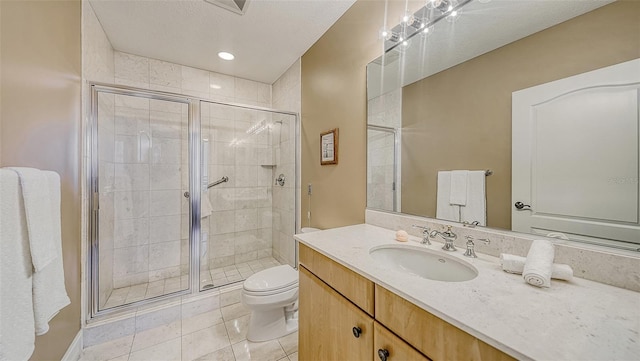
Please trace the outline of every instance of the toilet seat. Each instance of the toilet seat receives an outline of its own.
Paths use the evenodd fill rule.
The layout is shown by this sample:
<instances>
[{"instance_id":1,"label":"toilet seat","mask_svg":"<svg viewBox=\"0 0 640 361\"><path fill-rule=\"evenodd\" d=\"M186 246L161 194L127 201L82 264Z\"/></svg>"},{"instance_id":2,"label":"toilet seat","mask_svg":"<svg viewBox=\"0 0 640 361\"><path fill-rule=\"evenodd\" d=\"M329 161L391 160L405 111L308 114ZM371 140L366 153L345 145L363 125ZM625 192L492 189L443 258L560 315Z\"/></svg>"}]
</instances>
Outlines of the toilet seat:
<instances>
[{"instance_id":1,"label":"toilet seat","mask_svg":"<svg viewBox=\"0 0 640 361\"><path fill-rule=\"evenodd\" d=\"M244 289L243 291L246 295L255 296L267 296L286 292L295 289L297 289L299 285L297 281L296 283L290 285L282 288L266 291L251 291Z\"/></svg>"},{"instance_id":2,"label":"toilet seat","mask_svg":"<svg viewBox=\"0 0 640 361\"><path fill-rule=\"evenodd\" d=\"M257 296L264 295L270 295L287 291L298 287L298 272L289 265L282 265L260 271L247 278L243 284L243 288L245 293Z\"/></svg>"}]
</instances>

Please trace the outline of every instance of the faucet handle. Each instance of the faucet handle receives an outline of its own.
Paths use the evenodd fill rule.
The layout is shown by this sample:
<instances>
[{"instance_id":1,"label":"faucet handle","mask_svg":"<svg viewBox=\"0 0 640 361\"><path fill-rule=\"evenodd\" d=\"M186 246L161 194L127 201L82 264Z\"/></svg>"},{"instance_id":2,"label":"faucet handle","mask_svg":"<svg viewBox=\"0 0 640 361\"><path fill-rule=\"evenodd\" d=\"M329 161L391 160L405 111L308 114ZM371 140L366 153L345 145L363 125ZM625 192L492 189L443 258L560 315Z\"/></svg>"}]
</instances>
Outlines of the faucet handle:
<instances>
[{"instance_id":1,"label":"faucet handle","mask_svg":"<svg viewBox=\"0 0 640 361\"><path fill-rule=\"evenodd\" d=\"M417 228L422 229L423 238L421 242L422 244L431 245L431 243L429 239L429 237L431 230L429 227L427 227L416 225L412 225L412 228Z\"/></svg>"},{"instance_id":2,"label":"faucet handle","mask_svg":"<svg viewBox=\"0 0 640 361\"><path fill-rule=\"evenodd\" d=\"M474 239L472 236L468 235L464 237L468 240L467 241L466 244L467 248L464 254L463 253L464 256L473 258L477 258L477 256L474 249L475 244L474 243ZM489 239L475 239L476 241L480 241L486 244L487 244L491 243Z\"/></svg>"}]
</instances>

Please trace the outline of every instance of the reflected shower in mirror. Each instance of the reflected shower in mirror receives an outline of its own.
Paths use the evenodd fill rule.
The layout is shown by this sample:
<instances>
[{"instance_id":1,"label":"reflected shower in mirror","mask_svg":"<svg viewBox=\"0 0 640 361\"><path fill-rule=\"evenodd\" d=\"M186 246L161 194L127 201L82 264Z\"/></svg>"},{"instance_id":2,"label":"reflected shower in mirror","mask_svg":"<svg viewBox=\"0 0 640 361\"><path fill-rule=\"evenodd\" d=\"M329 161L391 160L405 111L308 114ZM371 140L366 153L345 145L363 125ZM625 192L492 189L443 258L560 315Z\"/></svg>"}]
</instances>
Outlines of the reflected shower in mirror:
<instances>
[{"instance_id":1,"label":"reflected shower in mirror","mask_svg":"<svg viewBox=\"0 0 640 361\"><path fill-rule=\"evenodd\" d=\"M640 57L640 3L632 1L505 1L481 2L474 0L460 8L457 21L439 21L431 26L428 33L417 32L403 44L385 44L388 51L367 66L368 118L368 174L367 207L436 218L438 171L492 169L493 175L485 178L486 226L632 249L640 244L638 165L638 90L640 67L630 62ZM541 114L549 109L571 109L567 112L515 120L516 93L548 92L523 108L526 114ZM383 151L385 144L380 127L396 133L395 159ZM591 108L605 110L591 120L584 115L595 114L569 99L588 99L592 102L602 101L604 105ZM529 138L518 140L515 135L521 125ZM629 64L618 75L610 68L623 63ZM522 160L517 150L529 150L528 158ZM523 214L530 218L523 227L519 219ZM522 169L527 170L526 184L521 183ZM596 88L608 94L588 95ZM459 217L448 220L472 222L477 219L463 219ZM599 70L614 78L599 78ZM631 114L627 119L613 114ZM632 200L622 204L612 199ZM390 195L397 197L395 202L389 202ZM539 108L540 103L555 105ZM523 186L528 192L518 193ZM611 149L605 156L603 149Z\"/></svg>"}]
</instances>

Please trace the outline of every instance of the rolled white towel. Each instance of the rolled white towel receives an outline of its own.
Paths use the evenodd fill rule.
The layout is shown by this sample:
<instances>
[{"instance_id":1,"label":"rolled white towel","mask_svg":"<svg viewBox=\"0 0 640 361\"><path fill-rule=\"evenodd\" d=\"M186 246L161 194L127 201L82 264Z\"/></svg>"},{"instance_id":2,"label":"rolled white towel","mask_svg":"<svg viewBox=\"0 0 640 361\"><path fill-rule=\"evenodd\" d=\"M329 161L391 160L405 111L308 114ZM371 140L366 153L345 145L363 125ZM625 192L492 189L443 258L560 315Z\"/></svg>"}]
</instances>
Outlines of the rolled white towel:
<instances>
[{"instance_id":1,"label":"rolled white towel","mask_svg":"<svg viewBox=\"0 0 640 361\"><path fill-rule=\"evenodd\" d=\"M505 272L517 274L522 274L526 260L526 258L519 256L510 254L506 254L502 253L500 256L502 268ZM573 271L570 265L564 264L558 264L554 263L552 266L551 278L569 281L573 278Z\"/></svg>"},{"instance_id":2,"label":"rolled white towel","mask_svg":"<svg viewBox=\"0 0 640 361\"><path fill-rule=\"evenodd\" d=\"M554 257L554 247L552 243L546 240L534 240L529 250L523 270L523 277L528 284L539 287L550 287L552 268Z\"/></svg>"}]
</instances>

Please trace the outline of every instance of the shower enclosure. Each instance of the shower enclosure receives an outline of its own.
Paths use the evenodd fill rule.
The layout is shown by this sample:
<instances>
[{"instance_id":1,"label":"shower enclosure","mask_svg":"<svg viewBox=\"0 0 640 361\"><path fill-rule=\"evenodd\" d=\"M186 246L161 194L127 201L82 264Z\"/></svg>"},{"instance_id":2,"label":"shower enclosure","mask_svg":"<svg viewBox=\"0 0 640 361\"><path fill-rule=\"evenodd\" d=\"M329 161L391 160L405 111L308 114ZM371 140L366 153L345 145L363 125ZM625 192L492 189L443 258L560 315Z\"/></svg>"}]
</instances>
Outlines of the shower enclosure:
<instances>
[{"instance_id":1,"label":"shower enclosure","mask_svg":"<svg viewBox=\"0 0 640 361\"><path fill-rule=\"evenodd\" d=\"M211 101L180 95L108 85L91 84L92 120L89 133L91 154L89 175L90 203L90 278L91 317L114 310L184 294L194 293L242 281L255 272L287 260L295 266L295 257L285 257L282 253L294 245L296 192L296 135L299 131L298 119L295 113Z\"/></svg>"},{"instance_id":2,"label":"shower enclosure","mask_svg":"<svg viewBox=\"0 0 640 361\"><path fill-rule=\"evenodd\" d=\"M400 130L390 127L371 125L367 125L367 206L371 208L389 211L400 211L399 183L400 185L398 170L399 156L398 152L399 137L398 133Z\"/></svg>"}]
</instances>

